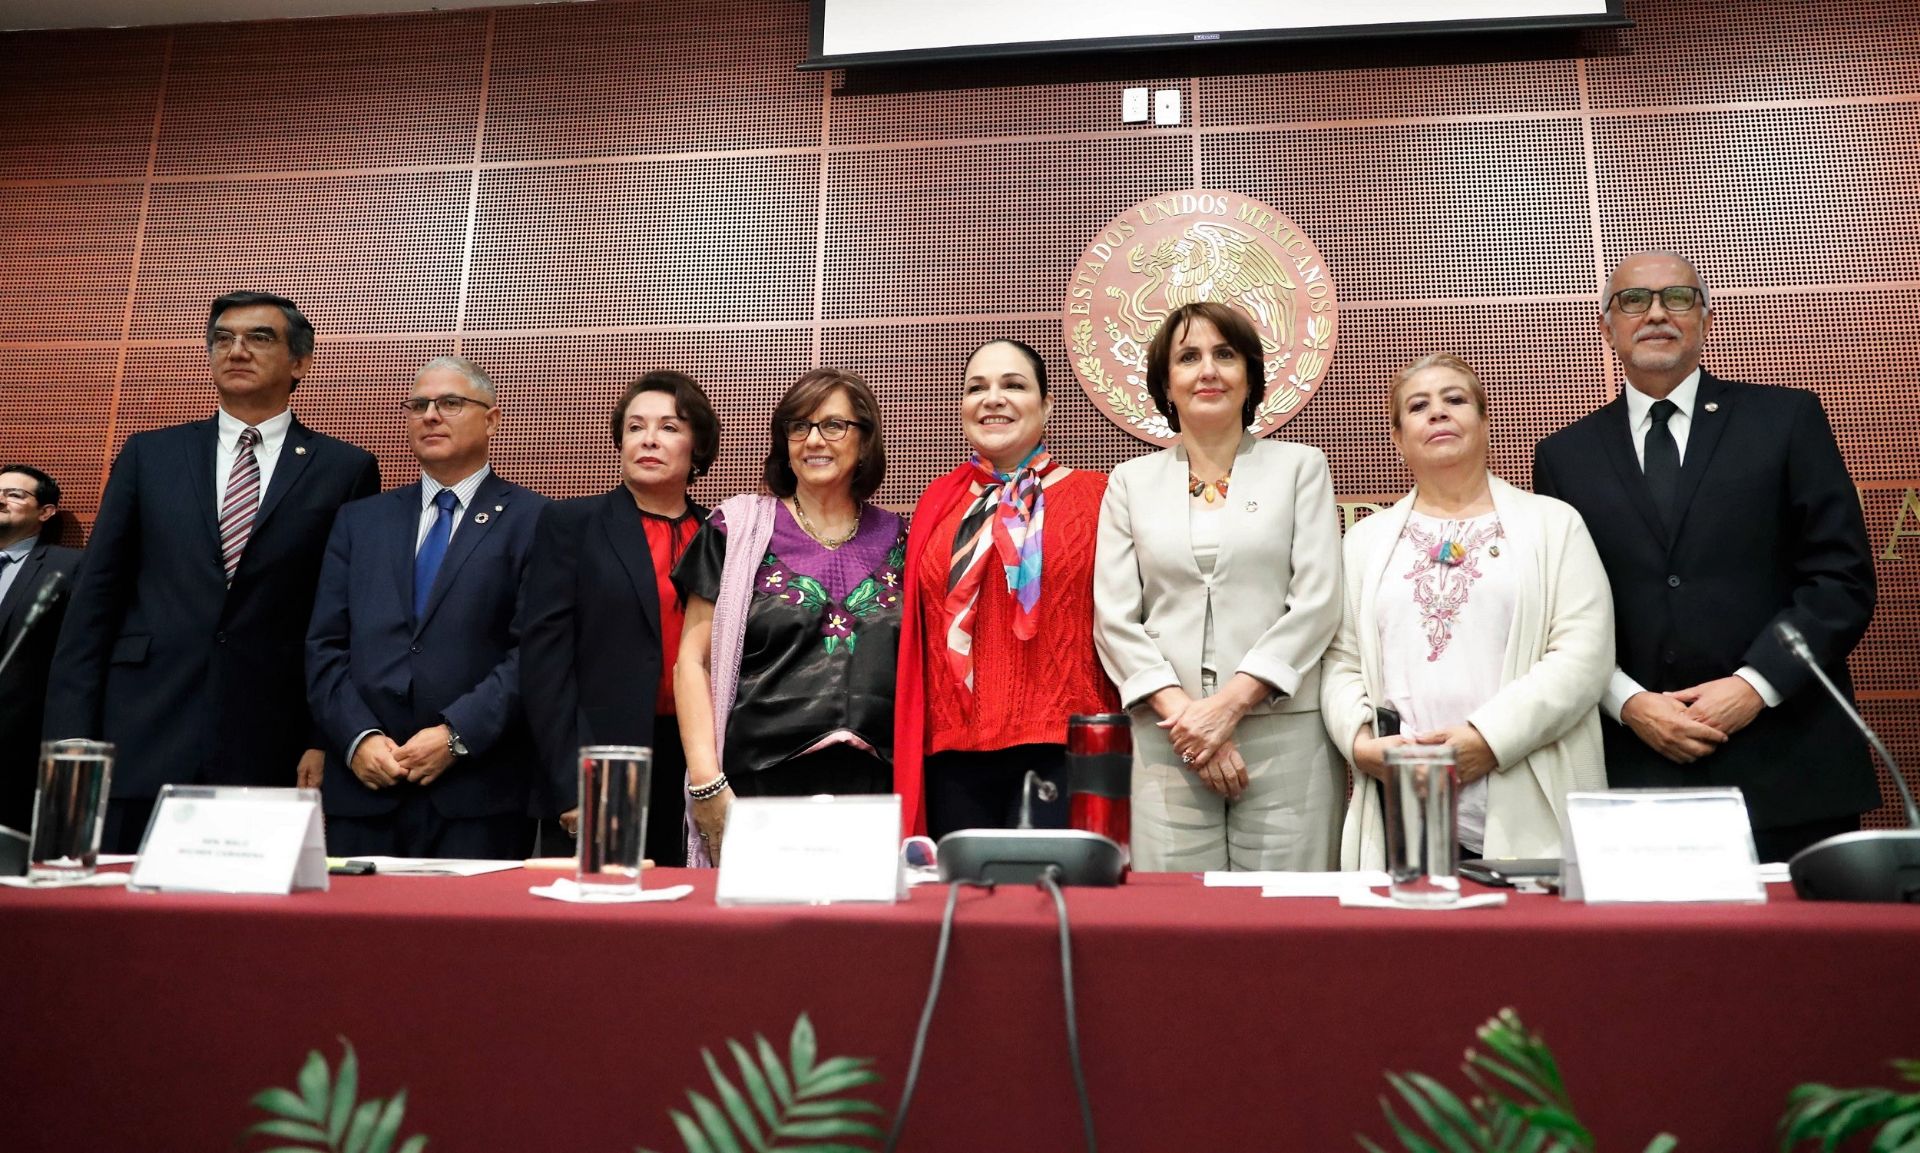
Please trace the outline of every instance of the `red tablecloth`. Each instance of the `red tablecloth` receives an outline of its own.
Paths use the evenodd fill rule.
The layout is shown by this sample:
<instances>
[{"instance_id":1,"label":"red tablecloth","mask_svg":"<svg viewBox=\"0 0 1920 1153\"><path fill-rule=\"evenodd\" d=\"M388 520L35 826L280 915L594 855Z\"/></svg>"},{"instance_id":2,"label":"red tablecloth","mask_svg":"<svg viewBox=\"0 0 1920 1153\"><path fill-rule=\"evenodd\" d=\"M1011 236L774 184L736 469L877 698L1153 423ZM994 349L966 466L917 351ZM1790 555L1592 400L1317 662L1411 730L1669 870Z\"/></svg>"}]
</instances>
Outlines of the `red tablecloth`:
<instances>
[{"instance_id":1,"label":"red tablecloth","mask_svg":"<svg viewBox=\"0 0 1920 1153\"><path fill-rule=\"evenodd\" d=\"M358 1047L363 1095L409 1089L407 1131L428 1133L434 1151L680 1149L665 1112L708 1081L698 1050L762 1031L781 1047L797 1013L811 1013L824 1053L874 1057L887 1080L875 1099L895 1105L934 954L944 888L921 888L901 907L716 908L710 875L648 874L651 886L692 879L696 893L680 903L591 908L534 900L526 888L546 878L516 871L473 879L335 878L333 891L282 898L141 895L109 890L0 893L0 1088L9 1150L222 1151L255 1116L245 1103L261 1087L290 1084L310 1047L337 1059L339 1035ZM1086 1070L1103 1148L1113 1151L1353 1150L1355 1131L1386 1137L1379 1113L1383 1069L1421 1069L1461 1088L1456 1066L1476 1024L1511 1005L1554 1046L1579 1108L1607 1149L1636 1149L1663 1127L1700 1153L1766 1149L1787 1090L1799 1081L1884 1082L1887 1057L1920 1055L1920 908L1801 903L1777 885L1767 906L1596 907L1519 896L1505 908L1440 914L1340 909L1330 900L1262 900L1255 891L1204 889L1193 876L1137 876L1122 889L1069 891ZM947 977L904 1147L913 1150L1076 1150L1081 1145L1063 1032L1053 907L1035 888L963 894Z\"/></svg>"}]
</instances>

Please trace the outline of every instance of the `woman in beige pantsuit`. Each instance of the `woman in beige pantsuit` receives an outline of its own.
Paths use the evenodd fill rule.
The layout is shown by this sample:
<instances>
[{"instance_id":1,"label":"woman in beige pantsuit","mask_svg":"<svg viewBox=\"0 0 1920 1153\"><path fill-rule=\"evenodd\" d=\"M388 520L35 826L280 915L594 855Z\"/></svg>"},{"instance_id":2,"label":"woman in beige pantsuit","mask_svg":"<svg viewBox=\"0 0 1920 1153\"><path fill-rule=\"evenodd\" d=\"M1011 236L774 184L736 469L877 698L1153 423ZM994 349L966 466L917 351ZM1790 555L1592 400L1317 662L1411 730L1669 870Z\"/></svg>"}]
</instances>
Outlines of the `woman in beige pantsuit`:
<instances>
[{"instance_id":1,"label":"woman in beige pantsuit","mask_svg":"<svg viewBox=\"0 0 1920 1153\"><path fill-rule=\"evenodd\" d=\"M1317 870L1335 867L1345 792L1344 765L1329 743L1319 713L1319 662L1339 623L1339 538L1330 473L1323 453L1309 446L1254 438L1245 432L1266 389L1259 336L1246 317L1232 306L1202 301L1173 311L1148 348L1147 390L1183 440L1180 445L1123 463L1113 472L1102 507L1095 571L1096 641L1104 664L1134 720L1133 864L1142 871L1281 869Z\"/></svg>"}]
</instances>

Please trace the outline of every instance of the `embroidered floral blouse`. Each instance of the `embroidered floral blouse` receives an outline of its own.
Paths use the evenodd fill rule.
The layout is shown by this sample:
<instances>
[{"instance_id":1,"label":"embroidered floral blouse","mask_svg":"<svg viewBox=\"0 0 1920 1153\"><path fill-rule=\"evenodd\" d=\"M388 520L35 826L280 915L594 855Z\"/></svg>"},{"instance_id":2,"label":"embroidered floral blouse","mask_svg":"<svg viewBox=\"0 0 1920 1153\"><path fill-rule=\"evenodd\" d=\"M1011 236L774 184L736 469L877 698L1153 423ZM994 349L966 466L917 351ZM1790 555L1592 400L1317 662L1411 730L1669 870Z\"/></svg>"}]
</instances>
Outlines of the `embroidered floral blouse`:
<instances>
[{"instance_id":1,"label":"embroidered floral blouse","mask_svg":"<svg viewBox=\"0 0 1920 1153\"><path fill-rule=\"evenodd\" d=\"M1386 701L1401 714L1405 733L1427 732L1458 724L1498 692L1518 587L1513 550L1500 548L1504 540L1497 516L1491 513L1467 520L1443 520L1412 512L1380 583L1376 605ZM1461 790L1458 810L1460 843L1476 853L1483 847L1489 784L1484 778ZM1444 554L1452 564L1435 559Z\"/></svg>"},{"instance_id":2,"label":"embroidered floral blouse","mask_svg":"<svg viewBox=\"0 0 1920 1153\"><path fill-rule=\"evenodd\" d=\"M767 553L761 560L747 614L738 691L727 725L724 771L730 774L763 771L809 750L834 733L847 732L886 761L891 761L893 701L902 604L901 585L906 539L903 518L873 506L864 506L854 539L835 550L826 549L800 528L783 502L778 509ZM717 511L694 538L673 576L681 596L717 599L725 555L725 518Z\"/></svg>"}]
</instances>

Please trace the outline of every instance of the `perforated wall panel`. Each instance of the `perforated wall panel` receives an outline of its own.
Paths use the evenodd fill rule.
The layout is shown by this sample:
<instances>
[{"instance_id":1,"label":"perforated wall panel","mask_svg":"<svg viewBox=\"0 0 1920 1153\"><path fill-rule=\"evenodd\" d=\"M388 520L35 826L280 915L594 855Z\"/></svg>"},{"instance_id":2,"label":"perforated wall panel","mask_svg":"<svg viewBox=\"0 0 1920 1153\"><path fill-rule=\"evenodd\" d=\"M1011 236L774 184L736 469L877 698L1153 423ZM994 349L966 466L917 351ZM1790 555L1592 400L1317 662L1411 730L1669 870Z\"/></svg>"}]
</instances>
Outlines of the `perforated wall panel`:
<instances>
[{"instance_id":1,"label":"perforated wall panel","mask_svg":"<svg viewBox=\"0 0 1920 1153\"><path fill-rule=\"evenodd\" d=\"M1191 77L1179 58L946 66L882 76L805 73L806 4L739 0L692 5L605 0L515 9L0 38L0 457L43 462L62 478L76 544L93 517L110 457L131 433L213 411L200 330L211 297L240 286L292 294L320 326L320 353L294 404L306 422L376 450L390 484L414 479L395 405L423 360L456 349L488 366L502 389L501 472L559 498L601 490L616 478L606 419L624 383L651 367L680 367L705 382L724 423L721 460L695 494L709 502L757 483L773 398L819 362L862 371L881 395L891 460L881 502L903 508L959 458L958 381L966 353L988 337L1015 335L1046 355L1056 382L1050 444L1071 464L1106 469L1144 449L1097 413L1070 376L1058 317L1069 273L1097 228L1147 196L1202 185L1266 200L1300 224L1322 251L1342 301L1338 354L1319 394L1280 434L1326 450L1343 500L1393 496L1409 482L1386 437L1385 382L1412 358L1446 348L1478 365L1491 391L1494 469L1524 484L1536 439L1611 398L1619 373L1593 330L1604 269L1628 250L1668 246L1697 256L1717 296L1707 362L1723 375L1817 390L1858 482L1880 569L1880 611L1852 666L1870 718L1920 764L1920 451L1911 414L1920 358L1920 2L1627 4L1636 29L1533 44L1293 46ZM1178 87L1187 116L1172 129L1119 123L1120 87Z\"/></svg>"}]
</instances>

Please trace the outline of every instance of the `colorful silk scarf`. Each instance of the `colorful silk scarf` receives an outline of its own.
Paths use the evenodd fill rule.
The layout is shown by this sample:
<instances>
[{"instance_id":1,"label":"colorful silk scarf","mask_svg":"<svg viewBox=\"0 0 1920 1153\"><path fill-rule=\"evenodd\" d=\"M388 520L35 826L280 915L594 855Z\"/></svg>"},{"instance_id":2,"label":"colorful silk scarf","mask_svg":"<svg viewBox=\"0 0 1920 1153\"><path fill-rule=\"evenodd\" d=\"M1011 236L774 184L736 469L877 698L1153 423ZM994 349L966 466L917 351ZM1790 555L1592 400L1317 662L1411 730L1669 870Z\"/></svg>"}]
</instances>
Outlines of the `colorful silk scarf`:
<instances>
[{"instance_id":1,"label":"colorful silk scarf","mask_svg":"<svg viewBox=\"0 0 1920 1153\"><path fill-rule=\"evenodd\" d=\"M956 682L970 694L973 690L972 632L980 593L991 554L998 557L1015 602L1014 635L1029 641L1037 632L1037 609L1041 594L1044 490L1057 466L1042 443L1010 473L996 473L975 454L970 489L975 498L960 521L952 548L945 601L947 662Z\"/></svg>"}]
</instances>

